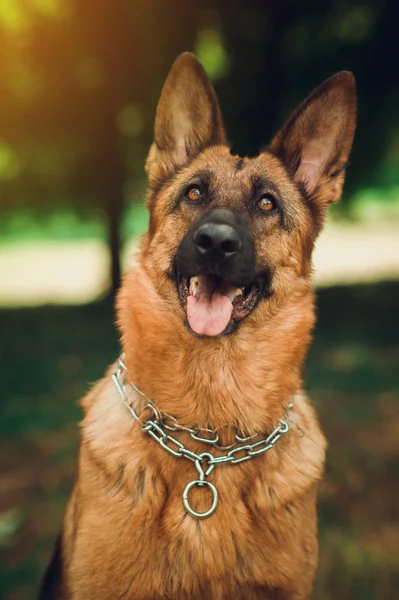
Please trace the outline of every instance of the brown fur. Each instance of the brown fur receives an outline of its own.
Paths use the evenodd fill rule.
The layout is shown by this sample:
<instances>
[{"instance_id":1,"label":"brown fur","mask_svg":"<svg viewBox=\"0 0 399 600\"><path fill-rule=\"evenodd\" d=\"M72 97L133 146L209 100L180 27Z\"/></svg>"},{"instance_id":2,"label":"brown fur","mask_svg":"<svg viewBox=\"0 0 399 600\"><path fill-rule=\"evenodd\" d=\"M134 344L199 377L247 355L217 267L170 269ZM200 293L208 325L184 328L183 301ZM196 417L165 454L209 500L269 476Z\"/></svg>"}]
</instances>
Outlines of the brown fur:
<instances>
[{"instance_id":1,"label":"brown fur","mask_svg":"<svg viewBox=\"0 0 399 600\"><path fill-rule=\"evenodd\" d=\"M150 230L142 239L136 267L127 273L118 300L118 319L129 378L153 400L159 410L175 415L185 425L218 429L227 441L232 424L247 434L272 431L293 398L295 404L290 414L290 431L268 452L240 465L219 465L209 477L218 489L220 498L216 513L201 521L187 515L182 503L183 488L197 476L193 463L170 455L140 429L121 402L110 379L114 366L83 400L84 415L78 479L66 513L62 537L63 599L80 600L138 599L221 600L300 600L309 597L317 561L316 491L323 469L325 442L313 409L301 390L301 372L314 321L313 296L310 282L312 249L328 203L339 199L355 124L355 94L353 76L341 72L320 86L298 109L275 138L269 150L254 158L239 159L228 151L217 99L200 65L192 55L184 54L176 61L162 93L155 126L155 140L148 159ZM186 186L206 177L209 207L226 207L241 212L255 241L257 270L270 273L271 291L233 333L216 339L194 337L184 326L185 316L172 279L174 258L181 239L205 208L189 205L180 199ZM253 213L253 184L260 181L278 193L284 216ZM192 497L198 511L209 507L209 497L196 488ZM193 451L205 451L203 446L181 432L177 438ZM144 401L133 391L131 399L140 412Z\"/></svg>"}]
</instances>

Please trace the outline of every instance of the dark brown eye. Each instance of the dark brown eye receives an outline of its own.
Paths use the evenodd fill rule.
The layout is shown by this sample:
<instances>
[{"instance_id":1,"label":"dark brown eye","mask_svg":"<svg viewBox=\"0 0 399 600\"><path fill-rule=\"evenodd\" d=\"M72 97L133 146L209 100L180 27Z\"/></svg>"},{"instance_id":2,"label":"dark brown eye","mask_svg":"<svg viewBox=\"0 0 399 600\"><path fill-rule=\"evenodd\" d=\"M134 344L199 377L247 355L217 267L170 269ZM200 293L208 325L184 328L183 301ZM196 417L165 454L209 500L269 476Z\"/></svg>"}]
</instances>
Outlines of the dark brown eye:
<instances>
[{"instance_id":1,"label":"dark brown eye","mask_svg":"<svg viewBox=\"0 0 399 600\"><path fill-rule=\"evenodd\" d=\"M190 201L191 202L196 202L201 201L203 197L199 187L194 185L190 187L189 187L185 194L186 199Z\"/></svg>"},{"instance_id":2,"label":"dark brown eye","mask_svg":"<svg viewBox=\"0 0 399 600\"><path fill-rule=\"evenodd\" d=\"M261 211L266 213L267 212L271 212L277 208L277 204L273 196L269 193L266 194L265 194L258 200L257 204Z\"/></svg>"}]
</instances>

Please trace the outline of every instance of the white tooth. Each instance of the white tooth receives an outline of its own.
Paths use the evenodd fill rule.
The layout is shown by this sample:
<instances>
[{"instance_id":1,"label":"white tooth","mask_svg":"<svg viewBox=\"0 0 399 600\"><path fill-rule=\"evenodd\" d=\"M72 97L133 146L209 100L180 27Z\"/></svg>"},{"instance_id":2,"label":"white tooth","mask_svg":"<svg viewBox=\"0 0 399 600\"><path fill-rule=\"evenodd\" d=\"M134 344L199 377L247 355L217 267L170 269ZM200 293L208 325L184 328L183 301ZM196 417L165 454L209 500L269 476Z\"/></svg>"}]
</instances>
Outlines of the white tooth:
<instances>
[{"instance_id":1,"label":"white tooth","mask_svg":"<svg viewBox=\"0 0 399 600\"><path fill-rule=\"evenodd\" d=\"M196 295L198 291L198 287L199 281L197 276L190 278L190 280L189 293L192 295L196 296Z\"/></svg>"},{"instance_id":2,"label":"white tooth","mask_svg":"<svg viewBox=\"0 0 399 600\"><path fill-rule=\"evenodd\" d=\"M243 289L239 288L237 288L234 294L234 298L235 297L242 295L243 295Z\"/></svg>"}]
</instances>

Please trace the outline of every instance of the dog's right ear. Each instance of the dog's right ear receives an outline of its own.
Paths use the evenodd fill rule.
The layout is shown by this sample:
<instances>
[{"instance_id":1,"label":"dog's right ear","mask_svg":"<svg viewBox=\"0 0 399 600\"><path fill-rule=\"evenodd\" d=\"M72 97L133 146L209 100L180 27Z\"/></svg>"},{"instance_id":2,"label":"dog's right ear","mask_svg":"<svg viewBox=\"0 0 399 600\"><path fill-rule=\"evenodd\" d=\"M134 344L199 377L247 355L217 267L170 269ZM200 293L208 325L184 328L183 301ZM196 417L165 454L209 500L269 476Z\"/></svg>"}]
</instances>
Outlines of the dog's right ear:
<instances>
[{"instance_id":1,"label":"dog's right ear","mask_svg":"<svg viewBox=\"0 0 399 600\"><path fill-rule=\"evenodd\" d=\"M341 195L345 171L354 136L356 117L356 86L352 73L343 71L331 77L323 83L306 98L294 112L273 140L270 148L283 162L298 184L302 185L306 195L322 206L338 201Z\"/></svg>"},{"instance_id":2,"label":"dog's right ear","mask_svg":"<svg viewBox=\"0 0 399 600\"><path fill-rule=\"evenodd\" d=\"M225 135L221 113L215 92L202 66L194 55L186 52L180 55L174 63L163 88L156 115L154 141L150 149L146 164L146 170L150 186L154 187L173 173L176 169L185 165L208 146L226 143Z\"/></svg>"}]
</instances>

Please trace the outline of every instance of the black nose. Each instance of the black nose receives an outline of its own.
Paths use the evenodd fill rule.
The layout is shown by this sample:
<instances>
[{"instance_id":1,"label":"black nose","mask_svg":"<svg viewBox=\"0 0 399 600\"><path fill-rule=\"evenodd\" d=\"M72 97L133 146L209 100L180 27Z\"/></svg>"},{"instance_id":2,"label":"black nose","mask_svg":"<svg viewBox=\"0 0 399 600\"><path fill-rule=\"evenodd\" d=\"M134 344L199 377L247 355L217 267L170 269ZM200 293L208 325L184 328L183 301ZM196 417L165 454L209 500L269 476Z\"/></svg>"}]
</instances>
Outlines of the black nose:
<instances>
[{"instance_id":1,"label":"black nose","mask_svg":"<svg viewBox=\"0 0 399 600\"><path fill-rule=\"evenodd\" d=\"M182 276L191 278L198 275L215 276L237 287L247 286L253 281L255 274L255 250L253 238L243 217L237 212L222 208L215 208L205 212L197 219L181 241L176 256L176 265L178 273Z\"/></svg>"},{"instance_id":2,"label":"black nose","mask_svg":"<svg viewBox=\"0 0 399 600\"><path fill-rule=\"evenodd\" d=\"M242 243L235 228L230 225L223 223L216 223L208 222L199 227L194 237L194 242L197 249L201 255L206 256L217 255L221 257L228 257L232 256L240 250Z\"/></svg>"}]
</instances>

